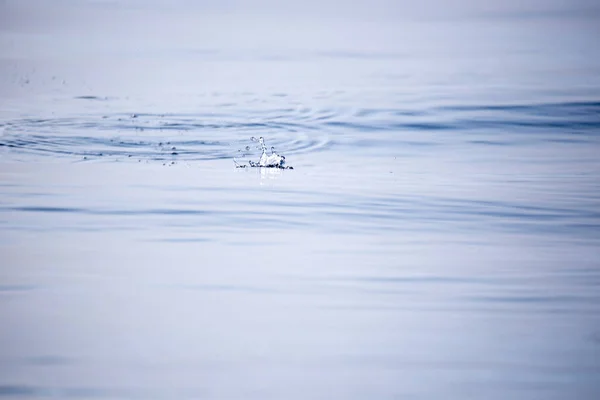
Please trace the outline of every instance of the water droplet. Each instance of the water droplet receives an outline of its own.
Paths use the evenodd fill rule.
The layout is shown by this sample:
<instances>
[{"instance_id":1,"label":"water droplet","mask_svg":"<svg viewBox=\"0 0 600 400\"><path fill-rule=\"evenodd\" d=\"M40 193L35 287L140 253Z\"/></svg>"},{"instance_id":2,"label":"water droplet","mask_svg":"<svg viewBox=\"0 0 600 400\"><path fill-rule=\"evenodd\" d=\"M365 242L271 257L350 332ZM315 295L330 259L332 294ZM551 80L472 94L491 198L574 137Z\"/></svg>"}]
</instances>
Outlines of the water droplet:
<instances>
[{"instance_id":1,"label":"water droplet","mask_svg":"<svg viewBox=\"0 0 600 400\"><path fill-rule=\"evenodd\" d=\"M248 162L249 167L261 167L270 168L289 169L293 169L285 166L285 156L280 155L275 152L275 148L271 146L271 152L269 155L267 152L267 147L264 139L265 138L261 137L257 140L260 144L261 155L259 161L257 162L250 160ZM237 168L245 167L245 165L240 164L234 157L234 162ZM257 141L255 137L251 137L250 140L253 141ZM250 146L246 146L246 151L250 150Z\"/></svg>"}]
</instances>

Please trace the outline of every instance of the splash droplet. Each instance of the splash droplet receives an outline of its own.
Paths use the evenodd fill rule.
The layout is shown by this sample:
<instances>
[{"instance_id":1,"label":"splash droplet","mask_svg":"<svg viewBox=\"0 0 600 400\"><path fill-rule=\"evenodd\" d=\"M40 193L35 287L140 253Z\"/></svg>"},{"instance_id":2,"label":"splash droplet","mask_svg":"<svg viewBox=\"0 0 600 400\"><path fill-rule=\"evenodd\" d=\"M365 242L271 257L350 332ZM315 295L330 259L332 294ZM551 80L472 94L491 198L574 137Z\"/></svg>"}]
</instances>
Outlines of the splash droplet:
<instances>
[{"instance_id":1,"label":"splash droplet","mask_svg":"<svg viewBox=\"0 0 600 400\"><path fill-rule=\"evenodd\" d=\"M271 147L271 152L269 155L267 152L267 147L263 137L256 139L254 136L249 139L254 142L258 142L260 146L261 154L258 163L249 159L248 164L251 167L276 168L283 169L292 169L294 168L285 165L286 160L285 156L277 154L274 147ZM244 168L248 165L242 164L234 157L234 163L237 168ZM250 151L250 146L245 146L246 151ZM247 155L242 153L241 157ZM241 149L237 151L241 153Z\"/></svg>"}]
</instances>

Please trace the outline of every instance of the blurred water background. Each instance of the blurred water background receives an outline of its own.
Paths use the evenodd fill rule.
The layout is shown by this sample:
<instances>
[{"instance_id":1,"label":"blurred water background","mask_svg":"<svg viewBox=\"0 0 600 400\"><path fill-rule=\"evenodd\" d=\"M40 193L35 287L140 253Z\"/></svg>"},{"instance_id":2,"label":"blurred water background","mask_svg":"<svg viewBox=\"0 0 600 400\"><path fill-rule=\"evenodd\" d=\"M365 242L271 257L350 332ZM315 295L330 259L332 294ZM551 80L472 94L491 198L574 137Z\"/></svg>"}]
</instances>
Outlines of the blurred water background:
<instances>
[{"instance_id":1,"label":"blurred water background","mask_svg":"<svg viewBox=\"0 0 600 400\"><path fill-rule=\"evenodd\" d=\"M597 1L524 0L520 1L268 1L2 0L0 8L0 398L203 399L591 399L600 397L600 7ZM233 158L252 145L251 137L264 137L294 170L234 168Z\"/></svg>"}]
</instances>

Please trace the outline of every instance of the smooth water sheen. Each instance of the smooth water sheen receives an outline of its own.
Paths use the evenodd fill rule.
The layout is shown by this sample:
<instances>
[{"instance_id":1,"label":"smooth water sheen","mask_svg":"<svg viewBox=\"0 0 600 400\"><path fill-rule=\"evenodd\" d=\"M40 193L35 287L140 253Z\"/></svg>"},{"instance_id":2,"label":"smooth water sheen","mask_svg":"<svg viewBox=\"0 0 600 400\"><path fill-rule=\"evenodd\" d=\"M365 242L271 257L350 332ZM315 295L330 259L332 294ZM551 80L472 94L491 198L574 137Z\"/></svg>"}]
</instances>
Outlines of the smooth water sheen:
<instances>
[{"instance_id":1,"label":"smooth water sheen","mask_svg":"<svg viewBox=\"0 0 600 400\"><path fill-rule=\"evenodd\" d=\"M600 8L593 1L423 2L309 2L69 1L0 1L0 399L591 399L600 397L600 47ZM273 152L284 156L287 168L235 168L234 158L245 165ZM265 138L262 147L249 138Z\"/></svg>"}]
</instances>

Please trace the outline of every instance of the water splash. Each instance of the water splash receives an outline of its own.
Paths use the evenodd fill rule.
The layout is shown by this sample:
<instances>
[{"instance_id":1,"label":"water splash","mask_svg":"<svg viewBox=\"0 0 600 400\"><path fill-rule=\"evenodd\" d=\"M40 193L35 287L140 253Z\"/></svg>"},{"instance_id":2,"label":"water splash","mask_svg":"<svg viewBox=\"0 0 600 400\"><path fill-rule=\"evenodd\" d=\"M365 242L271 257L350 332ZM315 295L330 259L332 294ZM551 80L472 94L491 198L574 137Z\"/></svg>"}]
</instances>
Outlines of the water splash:
<instances>
[{"instance_id":1,"label":"water splash","mask_svg":"<svg viewBox=\"0 0 600 400\"><path fill-rule=\"evenodd\" d=\"M234 162L237 168L256 167L286 169L293 169L293 167L285 165L285 156L277 154L274 147L270 147L270 152L269 154L263 136L257 139L254 137L250 137L251 141L258 143L257 148L262 152L259 161L257 162L249 160L247 164L239 162L238 158L234 158ZM241 150L237 150L240 154L239 158L245 157L251 149L250 146L246 146L244 152Z\"/></svg>"}]
</instances>

